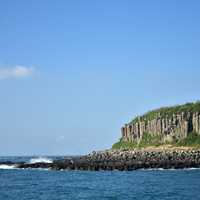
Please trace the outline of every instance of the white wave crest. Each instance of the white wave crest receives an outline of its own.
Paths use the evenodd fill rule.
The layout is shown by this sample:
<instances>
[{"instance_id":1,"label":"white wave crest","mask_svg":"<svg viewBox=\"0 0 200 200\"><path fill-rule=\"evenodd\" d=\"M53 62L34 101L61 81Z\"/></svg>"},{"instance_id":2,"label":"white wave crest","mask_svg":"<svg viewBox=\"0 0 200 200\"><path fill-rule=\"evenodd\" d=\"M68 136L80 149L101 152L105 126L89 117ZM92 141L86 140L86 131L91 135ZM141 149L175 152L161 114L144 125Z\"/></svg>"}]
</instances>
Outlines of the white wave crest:
<instances>
[{"instance_id":1,"label":"white wave crest","mask_svg":"<svg viewBox=\"0 0 200 200\"><path fill-rule=\"evenodd\" d=\"M167 169L161 168L142 168L138 170L145 171L181 171L190 170L188 171L193 170L200 170L200 168L175 168L177 169L173 168L169 168Z\"/></svg>"},{"instance_id":2,"label":"white wave crest","mask_svg":"<svg viewBox=\"0 0 200 200\"><path fill-rule=\"evenodd\" d=\"M30 159L29 163L31 164L38 163L52 163L53 161L51 159L43 157L37 157L39 158L34 158Z\"/></svg>"},{"instance_id":3,"label":"white wave crest","mask_svg":"<svg viewBox=\"0 0 200 200\"><path fill-rule=\"evenodd\" d=\"M1 166L0 164L0 169L13 169L17 167L14 165L8 165L2 164Z\"/></svg>"}]
</instances>

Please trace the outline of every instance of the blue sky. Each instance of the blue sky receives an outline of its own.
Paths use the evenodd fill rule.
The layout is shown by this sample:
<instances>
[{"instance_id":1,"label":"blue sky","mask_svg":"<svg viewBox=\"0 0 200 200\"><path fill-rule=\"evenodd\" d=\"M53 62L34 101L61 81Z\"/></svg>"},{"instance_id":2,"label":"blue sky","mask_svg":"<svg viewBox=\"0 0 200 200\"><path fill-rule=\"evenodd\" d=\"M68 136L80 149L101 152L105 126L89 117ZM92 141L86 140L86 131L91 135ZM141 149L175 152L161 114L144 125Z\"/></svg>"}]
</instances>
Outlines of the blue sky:
<instances>
[{"instance_id":1,"label":"blue sky","mask_svg":"<svg viewBox=\"0 0 200 200\"><path fill-rule=\"evenodd\" d=\"M118 1L114 0L88 1L77 0L73 1L24 1L7 0L0 2L0 120L0 155L66 154L81 154L96 150L108 148L119 139L121 126L137 115L158 107L162 106L179 104L200 99L200 86L199 82L200 68L199 54L200 50L200 42L199 38L200 32L200 1L173 0L163 1L159 0L145 1Z\"/></svg>"}]
</instances>

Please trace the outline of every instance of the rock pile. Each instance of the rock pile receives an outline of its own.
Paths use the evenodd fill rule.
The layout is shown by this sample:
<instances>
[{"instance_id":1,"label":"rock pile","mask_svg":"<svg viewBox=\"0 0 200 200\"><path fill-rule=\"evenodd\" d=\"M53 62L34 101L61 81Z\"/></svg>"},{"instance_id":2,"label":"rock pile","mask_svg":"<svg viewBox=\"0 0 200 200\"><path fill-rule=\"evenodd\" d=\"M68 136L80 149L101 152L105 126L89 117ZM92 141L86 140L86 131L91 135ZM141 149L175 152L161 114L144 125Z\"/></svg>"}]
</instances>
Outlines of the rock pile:
<instances>
[{"instance_id":1,"label":"rock pile","mask_svg":"<svg viewBox=\"0 0 200 200\"><path fill-rule=\"evenodd\" d=\"M105 151L93 152L88 155L74 158L59 160L52 163L42 163L28 164L24 163L18 164L17 168L47 168L55 170L96 170L94 171L103 170L134 170L144 168L144 169L153 168L161 168L168 169L172 168L176 169L181 168L200 168L200 150L142 150L136 149L134 150L127 150L122 151L116 150L109 150Z\"/></svg>"}]
</instances>

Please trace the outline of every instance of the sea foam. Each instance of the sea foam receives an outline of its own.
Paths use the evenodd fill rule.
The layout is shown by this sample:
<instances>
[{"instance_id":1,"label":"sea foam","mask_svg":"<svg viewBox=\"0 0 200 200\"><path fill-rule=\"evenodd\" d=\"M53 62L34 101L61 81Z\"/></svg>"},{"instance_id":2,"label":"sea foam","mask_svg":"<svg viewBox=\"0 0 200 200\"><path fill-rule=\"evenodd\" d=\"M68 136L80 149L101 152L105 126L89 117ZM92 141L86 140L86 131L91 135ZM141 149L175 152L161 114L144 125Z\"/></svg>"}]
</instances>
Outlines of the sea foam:
<instances>
[{"instance_id":1,"label":"sea foam","mask_svg":"<svg viewBox=\"0 0 200 200\"><path fill-rule=\"evenodd\" d=\"M1 166L0 164L0 169L13 169L17 166L13 165L8 165L2 164Z\"/></svg>"},{"instance_id":2,"label":"sea foam","mask_svg":"<svg viewBox=\"0 0 200 200\"><path fill-rule=\"evenodd\" d=\"M52 163L53 161L51 159L43 157L37 157L39 158L34 158L30 159L29 163L31 164L38 163Z\"/></svg>"}]
</instances>

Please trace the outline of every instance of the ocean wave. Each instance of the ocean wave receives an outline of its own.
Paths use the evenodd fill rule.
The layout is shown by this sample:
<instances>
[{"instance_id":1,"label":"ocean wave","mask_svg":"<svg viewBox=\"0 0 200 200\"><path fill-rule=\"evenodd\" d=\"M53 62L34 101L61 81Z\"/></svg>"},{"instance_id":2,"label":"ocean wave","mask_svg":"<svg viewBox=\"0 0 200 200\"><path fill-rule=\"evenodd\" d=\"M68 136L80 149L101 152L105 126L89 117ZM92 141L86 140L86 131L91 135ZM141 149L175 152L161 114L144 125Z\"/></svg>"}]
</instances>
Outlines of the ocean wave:
<instances>
[{"instance_id":1,"label":"ocean wave","mask_svg":"<svg viewBox=\"0 0 200 200\"><path fill-rule=\"evenodd\" d=\"M0 169L13 169L17 167L14 165L9 165L1 164L0 167Z\"/></svg>"},{"instance_id":2,"label":"ocean wave","mask_svg":"<svg viewBox=\"0 0 200 200\"><path fill-rule=\"evenodd\" d=\"M38 163L52 163L53 161L51 159L43 157L37 157L39 158L34 158L30 159L29 163L31 164Z\"/></svg>"},{"instance_id":3,"label":"ocean wave","mask_svg":"<svg viewBox=\"0 0 200 200\"><path fill-rule=\"evenodd\" d=\"M169 169L161 168L142 168L138 170L145 171L177 171L192 170L200 170L200 168L175 168L177 169L173 168L167 168Z\"/></svg>"}]
</instances>

